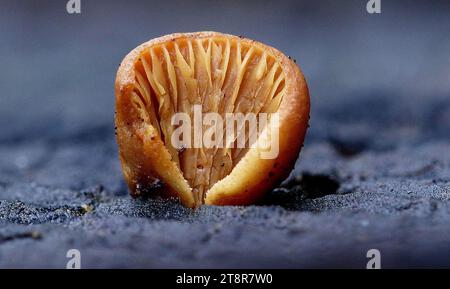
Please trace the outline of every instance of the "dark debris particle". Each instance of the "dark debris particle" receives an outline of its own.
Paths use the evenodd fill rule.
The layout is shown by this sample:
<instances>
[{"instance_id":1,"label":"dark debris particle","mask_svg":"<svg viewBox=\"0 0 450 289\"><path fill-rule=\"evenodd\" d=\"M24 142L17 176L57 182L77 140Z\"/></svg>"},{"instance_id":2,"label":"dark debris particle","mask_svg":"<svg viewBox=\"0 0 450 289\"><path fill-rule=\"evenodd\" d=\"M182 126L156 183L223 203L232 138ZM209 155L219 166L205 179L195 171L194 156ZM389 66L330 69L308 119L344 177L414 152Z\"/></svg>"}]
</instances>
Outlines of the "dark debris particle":
<instances>
[{"instance_id":1,"label":"dark debris particle","mask_svg":"<svg viewBox=\"0 0 450 289\"><path fill-rule=\"evenodd\" d=\"M42 233L38 231L30 231L28 232L18 233L10 235L0 235L0 243L23 239L29 239L38 240L42 239Z\"/></svg>"},{"instance_id":2,"label":"dark debris particle","mask_svg":"<svg viewBox=\"0 0 450 289\"><path fill-rule=\"evenodd\" d=\"M164 195L164 182L158 179L153 180L145 183L145 185L141 183L136 184L136 189L134 193L132 195L133 197L144 198L151 198L155 196Z\"/></svg>"},{"instance_id":3,"label":"dark debris particle","mask_svg":"<svg viewBox=\"0 0 450 289\"><path fill-rule=\"evenodd\" d=\"M92 204L85 204L81 205L81 207L84 213L88 213L92 212L95 208Z\"/></svg>"},{"instance_id":4,"label":"dark debris particle","mask_svg":"<svg viewBox=\"0 0 450 289\"><path fill-rule=\"evenodd\" d=\"M97 185L93 187L82 191L79 193L84 197L90 199L91 203L97 203L102 201L104 197L105 193L105 189L104 189L103 185Z\"/></svg>"},{"instance_id":5,"label":"dark debris particle","mask_svg":"<svg viewBox=\"0 0 450 289\"><path fill-rule=\"evenodd\" d=\"M182 153L186 150L186 146L184 145L183 145L178 149L178 153L180 154Z\"/></svg>"}]
</instances>

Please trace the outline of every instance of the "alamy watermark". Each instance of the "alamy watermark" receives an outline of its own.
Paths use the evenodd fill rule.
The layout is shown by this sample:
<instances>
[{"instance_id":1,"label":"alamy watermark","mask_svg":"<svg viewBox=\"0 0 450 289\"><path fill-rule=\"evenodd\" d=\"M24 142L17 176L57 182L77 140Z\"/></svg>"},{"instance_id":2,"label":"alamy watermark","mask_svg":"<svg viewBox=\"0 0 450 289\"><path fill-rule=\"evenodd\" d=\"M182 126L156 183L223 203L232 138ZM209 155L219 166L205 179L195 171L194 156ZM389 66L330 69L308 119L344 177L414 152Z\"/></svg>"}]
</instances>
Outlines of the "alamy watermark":
<instances>
[{"instance_id":1,"label":"alamy watermark","mask_svg":"<svg viewBox=\"0 0 450 289\"><path fill-rule=\"evenodd\" d=\"M257 148L261 159L273 159L277 157L279 152L279 117L278 113L261 113L257 114L253 113L226 113L225 118L216 112L202 113L202 109L201 105L194 105L193 110L193 119L188 113L175 113L171 118L171 125L175 126L176 128L171 135L171 143L173 147L177 149L194 148Z\"/></svg>"},{"instance_id":2,"label":"alamy watermark","mask_svg":"<svg viewBox=\"0 0 450 289\"><path fill-rule=\"evenodd\" d=\"M72 14L80 14L81 12L81 0L69 0L66 5L66 9L67 13Z\"/></svg>"},{"instance_id":3,"label":"alamy watermark","mask_svg":"<svg viewBox=\"0 0 450 289\"><path fill-rule=\"evenodd\" d=\"M377 249L371 249L367 251L366 256L368 259L369 257L369 261L367 262L366 269L381 269L381 252Z\"/></svg>"},{"instance_id":4,"label":"alamy watermark","mask_svg":"<svg viewBox=\"0 0 450 289\"><path fill-rule=\"evenodd\" d=\"M366 265L366 269L381 269L381 254L380 250L376 249L369 249L366 254L366 257L369 259ZM81 252L77 249L69 249L66 254L66 257L69 259L66 265L66 269L81 269Z\"/></svg>"},{"instance_id":5,"label":"alamy watermark","mask_svg":"<svg viewBox=\"0 0 450 289\"><path fill-rule=\"evenodd\" d=\"M66 256L69 259L66 265L66 269L81 269L81 252L77 249L71 249L67 251Z\"/></svg>"},{"instance_id":6,"label":"alamy watermark","mask_svg":"<svg viewBox=\"0 0 450 289\"><path fill-rule=\"evenodd\" d=\"M369 14L380 14L381 12L381 0L369 0L366 5L366 9Z\"/></svg>"}]
</instances>

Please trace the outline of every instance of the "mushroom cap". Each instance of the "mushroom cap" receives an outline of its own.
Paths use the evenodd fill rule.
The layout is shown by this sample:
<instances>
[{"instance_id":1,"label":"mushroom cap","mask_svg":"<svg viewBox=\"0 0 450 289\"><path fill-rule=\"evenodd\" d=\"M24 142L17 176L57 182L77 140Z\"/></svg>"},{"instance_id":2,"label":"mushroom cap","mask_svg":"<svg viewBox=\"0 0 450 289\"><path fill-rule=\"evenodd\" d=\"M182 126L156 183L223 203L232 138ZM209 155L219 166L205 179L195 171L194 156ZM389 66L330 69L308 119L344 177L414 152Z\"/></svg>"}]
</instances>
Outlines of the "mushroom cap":
<instances>
[{"instance_id":1,"label":"mushroom cap","mask_svg":"<svg viewBox=\"0 0 450 289\"><path fill-rule=\"evenodd\" d=\"M119 155L124 176L132 195L150 192L167 197L178 197L186 207L195 207L203 203L211 205L248 205L256 202L266 193L276 187L288 176L294 165L303 144L308 125L310 108L310 100L307 84L301 71L293 60L274 48L256 41L241 37L215 32L196 32L194 33L176 33L153 39L140 45L131 51L123 60L118 70L115 83L116 111L115 119L117 140L119 147ZM148 122L143 120L138 109L133 104L133 94L136 82L136 63L147 50L168 43L195 39L221 41L229 41L256 48L260 53L265 53L271 57L279 64L284 75L284 92L277 110L279 120L276 126L278 133L278 154L275 158L263 159L260 155L260 150L256 147L249 148L227 175L213 184L205 193L203 200L199 199L184 176L181 168L173 159L173 155L166 146L163 138L156 127ZM258 142L263 141L259 137Z\"/></svg>"}]
</instances>

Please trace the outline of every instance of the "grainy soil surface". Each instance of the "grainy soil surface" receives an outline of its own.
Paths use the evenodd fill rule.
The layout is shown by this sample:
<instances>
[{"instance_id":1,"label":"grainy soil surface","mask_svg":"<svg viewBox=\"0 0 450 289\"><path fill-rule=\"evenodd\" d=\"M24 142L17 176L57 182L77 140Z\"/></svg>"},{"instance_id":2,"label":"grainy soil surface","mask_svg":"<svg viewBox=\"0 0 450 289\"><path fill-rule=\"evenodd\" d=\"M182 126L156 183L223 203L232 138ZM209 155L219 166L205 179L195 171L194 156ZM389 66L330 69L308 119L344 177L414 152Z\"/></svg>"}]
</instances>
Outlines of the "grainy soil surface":
<instances>
[{"instance_id":1,"label":"grainy soil surface","mask_svg":"<svg viewBox=\"0 0 450 289\"><path fill-rule=\"evenodd\" d=\"M407 6L384 1L382 15L366 14L364 1L350 1L342 7L332 0L310 5L287 1L272 9L276 3L263 1L255 8L246 2L232 1L216 4L204 1L189 5L181 1L155 5L151 10L145 1L86 1L81 15L67 15L64 5L49 1L6 1L0 12L0 34L6 44L0 46L0 88L0 268L66 268L66 251L72 248L80 249L83 268L294 268L315 267L366 268L366 252L373 248L380 249L382 267L450 267L450 18L449 3L420 1ZM244 35L273 45L297 59L309 82L312 99L312 111L307 140L291 177L257 205L246 207L222 207L204 206L195 211L184 208L174 200L130 199L121 174L114 135L113 120L114 105L113 86L114 74L122 57L136 44L171 31L213 30ZM220 17L214 14L216 8L223 12ZM164 23L169 15L175 21Z\"/></svg>"}]
</instances>

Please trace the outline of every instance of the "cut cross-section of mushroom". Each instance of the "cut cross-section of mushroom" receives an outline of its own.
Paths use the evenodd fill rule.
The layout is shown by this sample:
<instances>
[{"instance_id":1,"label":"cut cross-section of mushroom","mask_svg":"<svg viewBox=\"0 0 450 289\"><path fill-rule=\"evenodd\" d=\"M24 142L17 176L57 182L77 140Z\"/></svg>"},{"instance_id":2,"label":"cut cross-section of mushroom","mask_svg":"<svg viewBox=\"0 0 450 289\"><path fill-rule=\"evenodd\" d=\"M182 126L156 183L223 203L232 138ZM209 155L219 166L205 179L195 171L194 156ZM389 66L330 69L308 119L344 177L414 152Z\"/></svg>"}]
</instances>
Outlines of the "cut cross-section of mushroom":
<instances>
[{"instance_id":1,"label":"cut cross-section of mushroom","mask_svg":"<svg viewBox=\"0 0 450 289\"><path fill-rule=\"evenodd\" d=\"M139 46L130 52L120 65L115 83L116 103L116 130L120 158L124 175L132 194L157 193L164 196L178 197L186 207L196 207L202 204L231 205L244 205L253 203L281 182L290 172L302 146L309 119L309 96L305 79L294 61L277 50L261 43L241 37L212 32L174 34L154 39ZM269 157L261 157L262 147L276 137L277 153ZM207 144L206 134L210 136L215 145ZM244 122L236 121L243 116Z\"/></svg>"}]
</instances>

